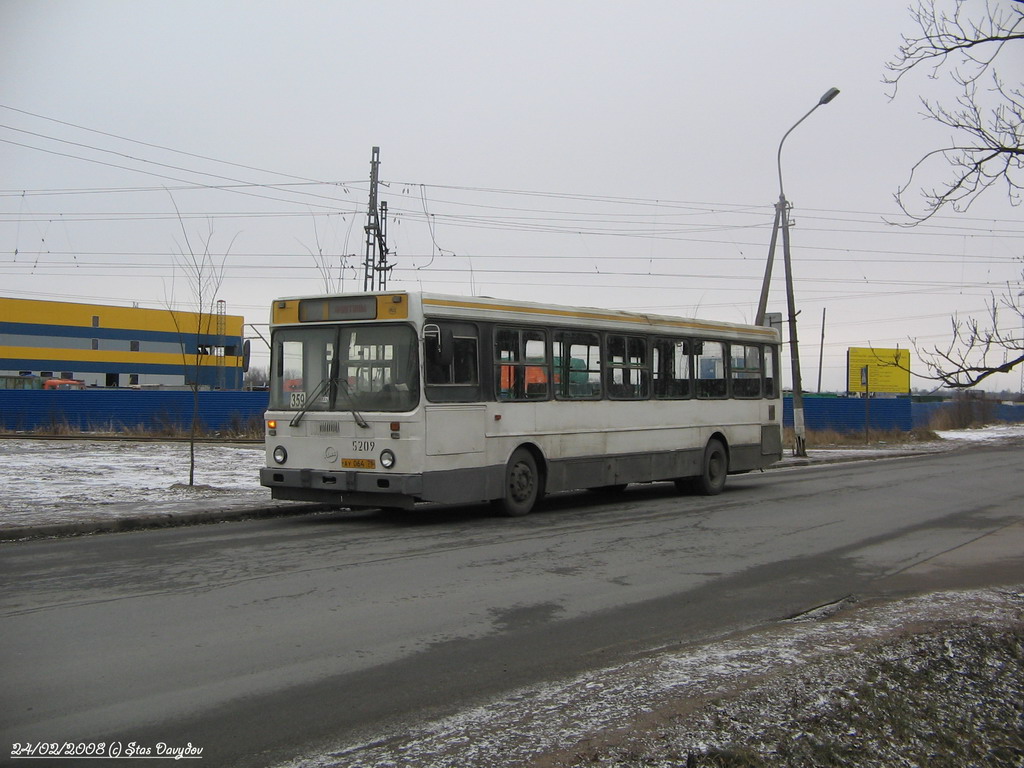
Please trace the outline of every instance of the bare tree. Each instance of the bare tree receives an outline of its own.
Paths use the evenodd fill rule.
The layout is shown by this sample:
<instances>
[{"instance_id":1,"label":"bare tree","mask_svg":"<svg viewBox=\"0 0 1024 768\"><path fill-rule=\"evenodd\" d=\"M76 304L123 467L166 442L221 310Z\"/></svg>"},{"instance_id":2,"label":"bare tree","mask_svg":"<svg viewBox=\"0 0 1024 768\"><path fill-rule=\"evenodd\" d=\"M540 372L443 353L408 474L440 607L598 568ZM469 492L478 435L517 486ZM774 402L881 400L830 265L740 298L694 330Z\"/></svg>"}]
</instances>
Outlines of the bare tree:
<instances>
[{"instance_id":1,"label":"bare tree","mask_svg":"<svg viewBox=\"0 0 1024 768\"><path fill-rule=\"evenodd\" d=\"M347 253L338 255L336 265L331 265L330 256L325 255L321 242L315 214L311 213L314 236L317 248L316 253L306 245L300 241L300 243L307 251L313 259L322 280L325 293L334 293L343 292L346 271L350 271L355 275L355 269L351 266L350 261L354 254ZM347 251L348 243L355 217L341 217L349 222L344 247ZM336 274L332 274L332 270L336 267Z\"/></svg>"},{"instance_id":2,"label":"bare tree","mask_svg":"<svg viewBox=\"0 0 1024 768\"><path fill-rule=\"evenodd\" d=\"M181 228L184 244L179 246L179 257L175 263L184 273L195 309L186 325L185 316L169 307L179 341L187 382L193 394L193 411L191 421L189 447L189 486L194 485L195 473L195 443L199 422L199 392L201 386L203 363L211 351L208 344L204 344L204 339L216 332L211 326L218 294L224 278L224 269L227 256L237 236L233 237L223 257L218 260L211 252L210 244L213 238L213 230L211 225L205 237L200 236L201 250L194 248L179 210L172 196L172 200ZM191 319L196 323L193 329Z\"/></svg>"},{"instance_id":3,"label":"bare tree","mask_svg":"<svg viewBox=\"0 0 1024 768\"><path fill-rule=\"evenodd\" d=\"M948 76L961 90L952 106L921 97L925 116L951 130L949 145L928 151L912 167L909 178L897 191L894 198L914 226L947 207L958 212L966 211L978 197L991 188L1003 188L1011 205L1019 205L1024 187L1024 66L1024 0L985 0L984 4L962 0L920 0L909 9L917 30L905 36L897 54L887 63L885 80L892 88L893 98L911 71L924 71L933 81ZM952 335L948 345L923 349L914 343L931 379L955 389L967 389L995 374L1008 372L1024 361L1022 294L1012 282L1001 296L992 295L985 320L952 318ZM913 203L922 200L923 209Z\"/></svg>"},{"instance_id":4,"label":"bare tree","mask_svg":"<svg viewBox=\"0 0 1024 768\"><path fill-rule=\"evenodd\" d=\"M957 0L937 6L936 0L921 0L909 10L917 28L913 35L905 35L897 53L886 65L885 83L891 85L893 98L909 72L923 69L932 80L948 75L962 90L952 106L921 97L925 116L951 129L950 145L929 151L916 162L906 183L894 195L901 208L915 223L926 220L946 206L965 212L979 195L995 185L1003 185L1012 204L1019 205L1024 182L1024 102L1020 47L1024 42L1024 0L986 0L983 13L973 17L969 12L978 9L980 4ZM925 205L921 212L914 203L919 194ZM1008 77L1000 73L1003 64Z\"/></svg>"}]
</instances>

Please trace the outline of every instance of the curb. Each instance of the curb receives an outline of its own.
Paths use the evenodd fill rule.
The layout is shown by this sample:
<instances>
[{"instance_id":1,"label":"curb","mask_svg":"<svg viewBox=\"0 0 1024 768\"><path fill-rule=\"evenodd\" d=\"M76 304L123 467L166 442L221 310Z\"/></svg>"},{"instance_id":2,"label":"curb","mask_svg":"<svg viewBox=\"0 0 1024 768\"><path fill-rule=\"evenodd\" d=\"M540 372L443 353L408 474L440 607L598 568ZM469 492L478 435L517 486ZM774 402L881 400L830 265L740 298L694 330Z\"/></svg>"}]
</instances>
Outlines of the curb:
<instances>
[{"instance_id":1,"label":"curb","mask_svg":"<svg viewBox=\"0 0 1024 768\"><path fill-rule=\"evenodd\" d=\"M152 514L104 520L95 520L4 528L0 528L0 542L18 541L32 539L66 537L194 525L207 524L253 519L303 515L338 509L337 505L317 504L296 504L285 506L255 506L236 509L192 510L176 513Z\"/></svg>"}]
</instances>

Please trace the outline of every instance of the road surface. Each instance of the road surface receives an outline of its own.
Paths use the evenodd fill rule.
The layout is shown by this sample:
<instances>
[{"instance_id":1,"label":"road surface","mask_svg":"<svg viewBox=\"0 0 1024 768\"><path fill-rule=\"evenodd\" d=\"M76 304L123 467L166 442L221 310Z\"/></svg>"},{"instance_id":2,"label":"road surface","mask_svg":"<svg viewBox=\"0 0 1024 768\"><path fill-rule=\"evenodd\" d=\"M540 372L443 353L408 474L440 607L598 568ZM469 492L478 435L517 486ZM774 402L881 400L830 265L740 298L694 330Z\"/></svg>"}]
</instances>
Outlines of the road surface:
<instances>
[{"instance_id":1,"label":"road surface","mask_svg":"<svg viewBox=\"0 0 1024 768\"><path fill-rule=\"evenodd\" d=\"M619 662L638 654L770 622L848 596L1023 580L1022 554L1015 548L979 565L976 558L922 580L914 566L1014 528L1024 519L1024 452L1016 444L897 459L789 469L730 478L726 493L710 498L677 495L670 484L633 488L614 498L575 494L556 497L526 519L493 518L481 507L434 509L419 513L354 512L0 545L3 686L0 695L0 761L15 743L105 743L202 747L205 765L272 765L323 743L371 739L408 723L453 712L515 688Z\"/></svg>"}]
</instances>

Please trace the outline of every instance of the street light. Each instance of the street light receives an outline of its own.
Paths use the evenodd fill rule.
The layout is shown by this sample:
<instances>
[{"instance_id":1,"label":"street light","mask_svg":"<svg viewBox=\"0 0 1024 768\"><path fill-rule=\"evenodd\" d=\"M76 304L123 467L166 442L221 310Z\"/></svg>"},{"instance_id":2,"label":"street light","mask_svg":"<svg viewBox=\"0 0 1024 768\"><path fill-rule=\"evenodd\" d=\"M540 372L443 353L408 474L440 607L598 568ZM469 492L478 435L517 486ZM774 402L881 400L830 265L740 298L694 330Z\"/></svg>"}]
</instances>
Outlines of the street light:
<instances>
[{"instance_id":1,"label":"street light","mask_svg":"<svg viewBox=\"0 0 1024 768\"><path fill-rule=\"evenodd\" d=\"M793 385L793 409L795 442L794 455L806 457L806 438L796 324L796 314L793 286L789 234L789 204L784 195L781 157L783 144L792 131L819 107L832 101L841 91L833 87L824 93L816 104L785 133L780 142L777 154L777 160L780 195L775 207L775 215L765 273L755 323L763 326L778 233L781 224L789 319L790 349Z\"/></svg>"}]
</instances>

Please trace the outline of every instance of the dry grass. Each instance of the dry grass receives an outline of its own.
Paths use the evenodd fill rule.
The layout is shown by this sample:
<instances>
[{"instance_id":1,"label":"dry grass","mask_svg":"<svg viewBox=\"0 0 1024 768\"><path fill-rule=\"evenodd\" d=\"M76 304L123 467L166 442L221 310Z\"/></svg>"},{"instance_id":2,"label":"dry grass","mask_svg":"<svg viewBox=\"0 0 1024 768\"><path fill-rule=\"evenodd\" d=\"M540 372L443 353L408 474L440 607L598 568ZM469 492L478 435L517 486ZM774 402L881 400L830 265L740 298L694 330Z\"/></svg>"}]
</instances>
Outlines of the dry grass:
<instances>
[{"instance_id":1,"label":"dry grass","mask_svg":"<svg viewBox=\"0 0 1024 768\"><path fill-rule=\"evenodd\" d=\"M855 432L844 432L833 430L807 430L806 435L806 444L808 448L831 448L869 446L884 446L903 445L934 441L940 439L931 428L919 428L910 431L896 430L870 430L866 436L863 431ZM792 446L795 440L792 428L785 428L783 436L785 446Z\"/></svg>"},{"instance_id":2,"label":"dry grass","mask_svg":"<svg viewBox=\"0 0 1024 768\"><path fill-rule=\"evenodd\" d=\"M50 437L113 437L127 439L150 439L189 440L192 436L188 426L169 420L155 419L152 425L138 424L126 424L112 421L100 423L90 422L84 429L70 423L66 419L58 418L27 431L32 435ZM222 429L212 430L202 426L195 432L195 439L202 441L263 441L265 428L262 415L255 415L245 418L234 414ZM9 429L0 429L0 434L24 434L27 430Z\"/></svg>"}]
</instances>

